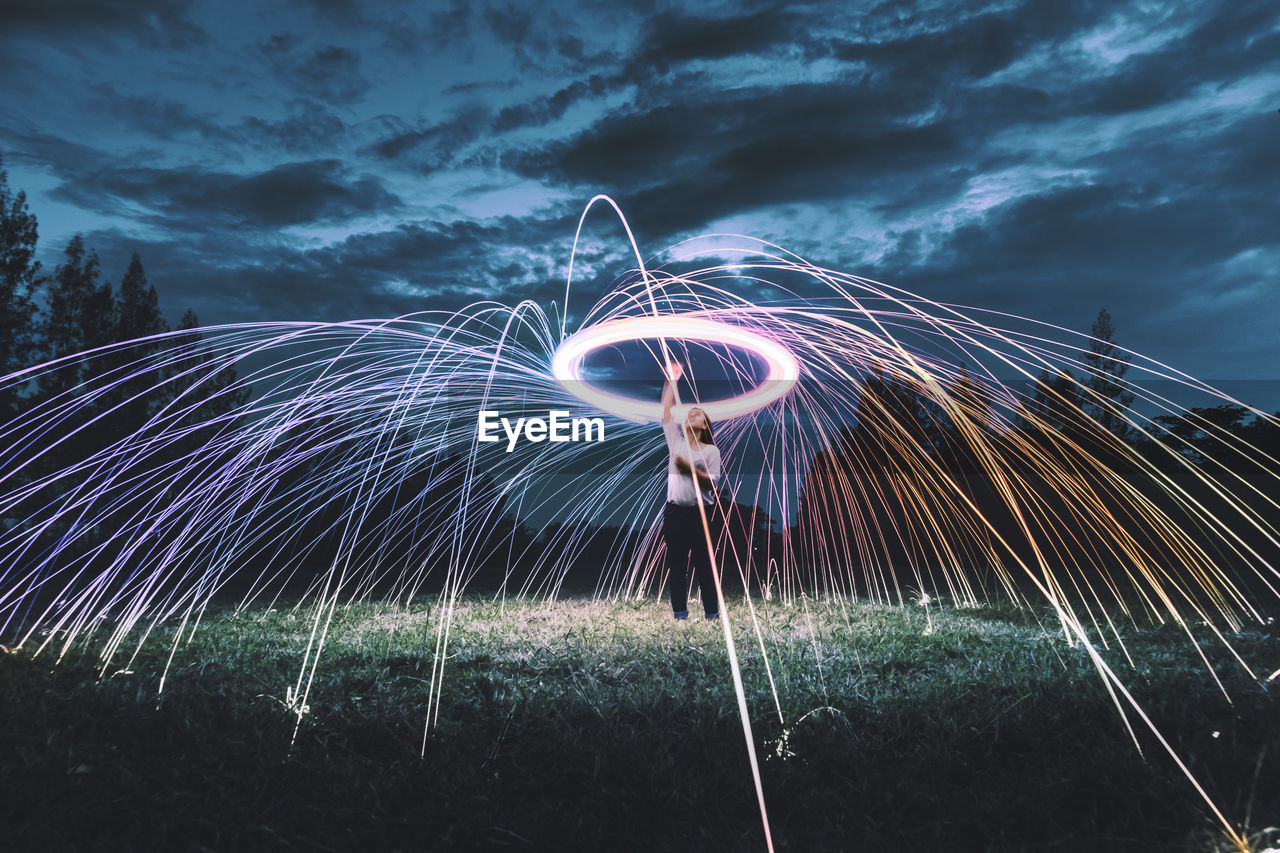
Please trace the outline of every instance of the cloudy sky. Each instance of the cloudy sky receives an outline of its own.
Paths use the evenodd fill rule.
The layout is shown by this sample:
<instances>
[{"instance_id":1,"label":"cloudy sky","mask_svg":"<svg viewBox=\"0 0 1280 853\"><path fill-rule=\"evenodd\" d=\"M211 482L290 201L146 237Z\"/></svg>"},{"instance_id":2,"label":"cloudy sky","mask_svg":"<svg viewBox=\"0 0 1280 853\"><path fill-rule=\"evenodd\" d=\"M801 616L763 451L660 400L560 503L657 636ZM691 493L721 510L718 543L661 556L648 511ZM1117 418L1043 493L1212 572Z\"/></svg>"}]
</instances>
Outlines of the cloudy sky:
<instances>
[{"instance_id":1,"label":"cloudy sky","mask_svg":"<svg viewBox=\"0 0 1280 853\"><path fill-rule=\"evenodd\" d=\"M267 3L7 0L0 15L0 150L13 187L26 190L41 224L42 258L52 268L69 236L82 231L116 281L137 250L171 320L193 306L205 322L388 317L426 308L456 308L478 298L559 300L576 220L591 195L608 192L623 206L647 255L701 232L737 232L778 243L821 265L895 284L935 299L1024 315L1085 331L1101 306L1112 312L1120 342L1205 379L1280 379L1280 8L1271 0L1209 2L708 4L697 10L645 0L618 4L392 3L321 0ZM630 265L622 232L602 215L588 236L588 287L602 288Z\"/></svg>"}]
</instances>

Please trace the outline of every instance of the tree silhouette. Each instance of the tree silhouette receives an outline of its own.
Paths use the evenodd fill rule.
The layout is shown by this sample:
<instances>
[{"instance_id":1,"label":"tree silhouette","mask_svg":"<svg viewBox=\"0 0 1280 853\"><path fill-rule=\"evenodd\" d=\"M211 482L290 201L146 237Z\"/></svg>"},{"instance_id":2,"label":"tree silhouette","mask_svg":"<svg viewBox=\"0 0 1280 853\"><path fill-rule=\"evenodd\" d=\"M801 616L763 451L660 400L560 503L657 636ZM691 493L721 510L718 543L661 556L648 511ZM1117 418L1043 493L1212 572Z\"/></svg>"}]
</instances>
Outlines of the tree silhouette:
<instances>
[{"instance_id":1,"label":"tree silhouette","mask_svg":"<svg viewBox=\"0 0 1280 853\"><path fill-rule=\"evenodd\" d=\"M92 313L109 304L110 286L100 284L100 263L96 253L86 250L82 235L76 234L64 249L64 260L57 267L47 289L48 309L40 328L40 336L43 346L42 355L51 360L77 355L106 336L99 327L113 325L114 306L110 306L105 317ZM57 370L43 373L39 381L39 398L47 400L68 392L80 385L85 376L86 367L83 359L75 359ZM104 285L108 293L101 293Z\"/></svg>"},{"instance_id":2,"label":"tree silhouette","mask_svg":"<svg viewBox=\"0 0 1280 853\"><path fill-rule=\"evenodd\" d=\"M138 344L118 350L102 361L99 370L119 374L118 384L103 403L117 406L108 426L113 438L121 438L139 430L160 407L162 395L152 392L163 377L153 357L165 349L165 341L149 339L170 330L159 310L156 289L148 284L140 257L135 252L122 279L115 307L114 326L111 336L112 342L144 341Z\"/></svg>"},{"instance_id":3,"label":"tree silhouette","mask_svg":"<svg viewBox=\"0 0 1280 853\"><path fill-rule=\"evenodd\" d=\"M35 354L37 316L33 293L39 282L40 263L35 260L38 231L37 219L28 209L25 192L12 193L0 158L0 377L28 367ZM0 423L6 422L19 411L21 399L21 384L0 384Z\"/></svg>"},{"instance_id":4,"label":"tree silhouette","mask_svg":"<svg viewBox=\"0 0 1280 853\"><path fill-rule=\"evenodd\" d=\"M1125 415L1134 400L1133 394L1128 392L1123 380L1130 366L1130 356L1119 349L1114 342L1114 328L1110 313L1104 307L1099 312L1090 330L1091 338L1088 351L1081 356L1085 374L1084 410L1105 429L1121 439L1126 439L1130 430Z\"/></svg>"}]
</instances>

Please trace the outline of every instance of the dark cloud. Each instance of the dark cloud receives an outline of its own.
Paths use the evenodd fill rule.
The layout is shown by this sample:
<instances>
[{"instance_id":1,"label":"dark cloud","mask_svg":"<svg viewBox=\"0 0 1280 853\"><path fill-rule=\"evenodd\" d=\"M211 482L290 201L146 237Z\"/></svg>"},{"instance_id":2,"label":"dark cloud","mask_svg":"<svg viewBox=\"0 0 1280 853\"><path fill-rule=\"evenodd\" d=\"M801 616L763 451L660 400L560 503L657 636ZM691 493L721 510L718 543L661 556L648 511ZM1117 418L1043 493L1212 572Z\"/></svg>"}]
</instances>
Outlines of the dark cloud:
<instances>
[{"instance_id":1,"label":"dark cloud","mask_svg":"<svg viewBox=\"0 0 1280 853\"><path fill-rule=\"evenodd\" d=\"M865 63L878 71L884 71L898 78L954 82L964 78L981 78L1005 67L1032 43L1033 35L1017 27L1012 13L994 13L977 17L945 31L925 33L887 42L848 41L835 43L833 53L837 58L854 63Z\"/></svg>"},{"instance_id":2,"label":"dark cloud","mask_svg":"<svg viewBox=\"0 0 1280 853\"><path fill-rule=\"evenodd\" d=\"M361 71L359 54L350 49L335 45L328 45L312 49L300 48L299 38L292 34L278 34L270 37L260 45L259 49L279 75L286 79L299 93L323 100L339 103L349 103L358 100L369 90L371 83Z\"/></svg>"},{"instance_id":3,"label":"dark cloud","mask_svg":"<svg viewBox=\"0 0 1280 853\"><path fill-rule=\"evenodd\" d=\"M965 183L984 171L1004 169L1045 157L1046 151L984 153L988 140L1006 128L1032 128L1097 111L1107 98L1117 107L1125 101L1148 104L1186 93L1187 82L1169 72L1169 56L1179 54L1180 44L1125 64L1141 71L1082 79L1074 93L1053 95L1038 87L1008 83L971 85L1071 33L1085 33L1105 20L1104 9L1081 6L1046 11L1027 4L1004 12L978 14L947 27L944 20L919 22L922 32L887 38L839 41L832 52L858 69L844 79L822 84L784 84L714 93L703 83L647 91L654 105L620 107L571 138L503 154L503 162L525 176L619 195L635 220L667 236L701 228L712 220L738 212L790 203L857 196L883 213L898 214L957 196ZM721 58L767 49L796 27L793 16L768 11L720 21L665 15L655 18L638 54L666 55L669 65L692 58ZM1189 38L1201 45L1204 33L1239 36L1264 20L1256 10L1247 14L1228 13L1199 22ZM511 126L556 113L549 102L509 106L502 115ZM562 103L586 92L584 82L559 92ZM708 35L719 26L726 32L722 40ZM1088 164L1106 170L1108 162ZM1183 57L1178 68L1195 61Z\"/></svg>"},{"instance_id":4,"label":"dark cloud","mask_svg":"<svg viewBox=\"0 0 1280 853\"><path fill-rule=\"evenodd\" d=\"M1184 35L1173 38L1158 49L1126 58L1115 71L1098 80L1083 84L1077 96L1079 112L1116 115L1149 108L1187 97L1208 78L1229 84L1240 73L1253 68L1270 66L1280 70L1280 7L1268 2L1243 2L1223 5L1214 9L1215 14L1203 18Z\"/></svg>"},{"instance_id":5,"label":"dark cloud","mask_svg":"<svg viewBox=\"0 0 1280 853\"><path fill-rule=\"evenodd\" d=\"M958 227L950 234L932 264L971 276L981 270L982 279L1022 288L1027 280L1070 299L1082 289L1107 292L1136 273L1149 281L1162 280L1221 258L1241 243L1236 222L1208 210L1196 198L1166 199L1160 187L1124 182L1058 189L997 207L980 221Z\"/></svg>"},{"instance_id":6,"label":"dark cloud","mask_svg":"<svg viewBox=\"0 0 1280 853\"><path fill-rule=\"evenodd\" d=\"M1086 90L1088 100L1081 105L1082 111L1116 115L1152 107L1190 94L1186 89L1186 79L1178 73L1177 62L1169 55L1163 54L1153 58L1145 58L1127 63L1125 68L1110 76L1106 81Z\"/></svg>"},{"instance_id":7,"label":"dark cloud","mask_svg":"<svg viewBox=\"0 0 1280 853\"><path fill-rule=\"evenodd\" d=\"M459 95L486 92L499 92L513 88L519 81L515 77L504 80L496 81L471 81L450 85L443 90L444 95Z\"/></svg>"},{"instance_id":8,"label":"dark cloud","mask_svg":"<svg viewBox=\"0 0 1280 853\"><path fill-rule=\"evenodd\" d=\"M122 201L142 205L151 210L152 224L180 231L238 227L276 227L314 223L333 223L371 212L394 212L402 203L377 180L365 175L350 181L341 163L333 159L283 164L267 171L246 175L201 170L196 168L170 169L113 167L97 171L72 184L66 184L56 193L60 198L86 205L109 205Z\"/></svg>"},{"instance_id":9,"label":"dark cloud","mask_svg":"<svg viewBox=\"0 0 1280 853\"><path fill-rule=\"evenodd\" d=\"M498 114L491 127L494 132L501 133L522 127L542 125L561 118L570 106L587 97L601 97L610 86L604 77L593 75L586 80L579 80L549 96L504 108Z\"/></svg>"},{"instance_id":10,"label":"dark cloud","mask_svg":"<svg viewBox=\"0 0 1280 853\"><path fill-rule=\"evenodd\" d=\"M0 124L0 139L8 150L5 156L12 161L27 164L49 172L63 181L78 182L82 175L94 169L106 167L113 159L110 155L96 148L57 135L28 128L6 128Z\"/></svg>"},{"instance_id":11,"label":"dark cloud","mask_svg":"<svg viewBox=\"0 0 1280 853\"><path fill-rule=\"evenodd\" d=\"M541 40L542 36L537 30L533 13L528 7L512 3L492 3L483 8L483 18L494 35L502 42L521 48L529 46L530 42Z\"/></svg>"},{"instance_id":12,"label":"dark cloud","mask_svg":"<svg viewBox=\"0 0 1280 853\"><path fill-rule=\"evenodd\" d=\"M710 220L744 208L883 190L886 181L901 181L903 174L962 156L973 144L957 121L947 120L921 125L885 120L886 108L894 98L891 92L839 83L744 90L715 102L671 104L646 111L617 111L571 140L521 152L506 162L527 177L552 177L574 186L608 188L622 194L635 218L667 235L703 225Z\"/></svg>"},{"instance_id":13,"label":"dark cloud","mask_svg":"<svg viewBox=\"0 0 1280 853\"><path fill-rule=\"evenodd\" d=\"M587 60L586 43L580 36L572 35L563 35L555 40L555 50L559 55L572 63L577 67L581 67Z\"/></svg>"},{"instance_id":14,"label":"dark cloud","mask_svg":"<svg viewBox=\"0 0 1280 853\"><path fill-rule=\"evenodd\" d=\"M491 119L490 110L480 105L474 105L460 110L453 116L442 121L411 126L394 117L386 118L384 123L393 129L365 148L364 153L382 160L399 161L421 172L433 171L453 160L459 151L482 135L489 126Z\"/></svg>"},{"instance_id":15,"label":"dark cloud","mask_svg":"<svg viewBox=\"0 0 1280 853\"><path fill-rule=\"evenodd\" d=\"M84 39L100 40L104 35L128 38L146 45L180 49L207 42L207 35L188 20L189 0L115 0L109 3L98 0L6 0L3 6L3 26L0 30L0 40L37 36L57 43Z\"/></svg>"},{"instance_id":16,"label":"dark cloud","mask_svg":"<svg viewBox=\"0 0 1280 853\"><path fill-rule=\"evenodd\" d=\"M1261 126L1272 116L1261 116L1216 135L1179 139L1153 133L1120 156L1112 156L1109 182L1049 189L992 208L983 217L952 230L940 246L930 246L913 231L899 236L898 248L877 267L876 276L920 293L982 306L1019 306L1016 312L1085 330L1092 312L1105 305L1129 327L1125 344L1153 353L1167 347L1171 329L1180 329L1180 356L1195 351L1205 359L1218 358L1234 345L1242 364L1251 350L1255 371L1267 358L1240 344L1243 329L1255 341L1266 338L1275 314L1240 315L1233 306L1236 292L1267 281L1263 268L1230 267L1232 260L1278 247L1273 225L1280 217L1280 179L1259 179L1258 166L1271 149ZM1176 186L1163 179L1171 162L1185 165ZM1218 148L1238 152L1240 160L1213 156Z\"/></svg>"},{"instance_id":17,"label":"dark cloud","mask_svg":"<svg viewBox=\"0 0 1280 853\"><path fill-rule=\"evenodd\" d=\"M437 169L448 163L465 161L458 155L472 143L491 135L504 134L523 128L538 127L563 118L570 107L586 99L605 95L617 82L595 74L584 80L578 80L552 94L503 107L495 116L487 107L474 102L447 119L410 126L397 118L386 121L391 129L364 150L379 159L402 161L420 171ZM499 90L512 88L513 81L450 88L449 94L471 94L483 89Z\"/></svg>"},{"instance_id":18,"label":"dark cloud","mask_svg":"<svg viewBox=\"0 0 1280 853\"><path fill-rule=\"evenodd\" d=\"M109 83L90 84L89 89L116 121L125 123L155 139L171 140L187 134L216 142L225 142L235 139L235 133L230 130L211 113L195 113L188 104L162 97L123 94Z\"/></svg>"},{"instance_id":19,"label":"dark cloud","mask_svg":"<svg viewBox=\"0 0 1280 853\"><path fill-rule=\"evenodd\" d=\"M344 25L357 25L364 22L363 10L362 5L358 0L294 0L293 4L305 13L318 14Z\"/></svg>"},{"instance_id":20,"label":"dark cloud","mask_svg":"<svg viewBox=\"0 0 1280 853\"><path fill-rule=\"evenodd\" d=\"M429 11L426 16L427 25L424 29L424 35L434 47L439 48L465 43L471 27L473 3L468 0L451 0L446 8Z\"/></svg>"},{"instance_id":21,"label":"dark cloud","mask_svg":"<svg viewBox=\"0 0 1280 853\"><path fill-rule=\"evenodd\" d=\"M560 34L572 26L572 19L561 18L554 4L538 7L506 0L505 2L491 2L482 7L481 16L492 40L509 54L525 72L536 72L545 70L549 60L561 58L557 49Z\"/></svg>"},{"instance_id":22,"label":"dark cloud","mask_svg":"<svg viewBox=\"0 0 1280 853\"><path fill-rule=\"evenodd\" d=\"M1275 239L1274 230L1268 227L1268 213L1280 214L1280 169L1275 168L1274 144L1280 129L1280 119L1269 113L1256 113L1225 122L1221 116L1211 114L1172 128L1159 126L1132 132L1122 149L1097 151L1080 163L1139 187L1154 199L1197 202L1202 216L1215 218L1219 223L1238 221L1251 223L1253 239ZM1205 240L1206 245L1232 245ZM1204 236L1217 236L1217 231L1209 231Z\"/></svg>"},{"instance_id":23,"label":"dark cloud","mask_svg":"<svg viewBox=\"0 0 1280 853\"><path fill-rule=\"evenodd\" d=\"M790 48L802 27L803 19L799 14L778 8L770 8L744 15L717 18L689 16L681 12L665 12L647 19L641 46L637 52L639 61L666 69L675 64L698 60L718 59L763 53L773 49Z\"/></svg>"},{"instance_id":24,"label":"dark cloud","mask_svg":"<svg viewBox=\"0 0 1280 853\"><path fill-rule=\"evenodd\" d=\"M249 141L258 147L272 152L283 151L291 155L308 154L334 147L344 140L349 130L346 122L325 106L309 99L302 99L294 103L292 114L278 119L269 120L253 116L247 117L232 129L233 133Z\"/></svg>"},{"instance_id":25,"label":"dark cloud","mask_svg":"<svg viewBox=\"0 0 1280 853\"><path fill-rule=\"evenodd\" d=\"M458 133L457 125L439 124L393 134L371 148L380 156L393 159L438 136L445 136L447 145L456 148L460 141L479 139L484 133L503 134L522 128L539 127L564 117L568 109L586 98L597 98L659 75L668 75L674 66L695 59L723 58L783 44L798 17L776 11L766 11L740 17L704 18L667 13L653 17L647 23L644 40L634 56L624 60L610 50L588 55L583 39L571 35L547 36L552 27L535 20L528 12L509 5L491 5L484 8L483 17L499 40L516 48L525 64L533 63L535 55L555 54L586 75L550 94L504 106L486 127L474 122L476 111L472 111L465 133ZM450 87L449 93L473 92L483 88L508 88L511 83L481 83ZM469 18L459 10L449 12L447 26L454 29L465 26ZM674 88L669 78L661 88L668 91ZM683 76L682 84L692 78Z\"/></svg>"}]
</instances>

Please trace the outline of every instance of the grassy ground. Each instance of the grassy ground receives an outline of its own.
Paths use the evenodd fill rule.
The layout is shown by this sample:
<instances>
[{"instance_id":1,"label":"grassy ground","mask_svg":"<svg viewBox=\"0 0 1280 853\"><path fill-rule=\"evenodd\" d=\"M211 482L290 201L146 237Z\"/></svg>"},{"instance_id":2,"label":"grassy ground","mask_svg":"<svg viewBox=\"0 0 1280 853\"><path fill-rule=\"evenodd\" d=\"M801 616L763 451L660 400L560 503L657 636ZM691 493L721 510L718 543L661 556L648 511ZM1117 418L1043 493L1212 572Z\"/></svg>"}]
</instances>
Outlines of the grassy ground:
<instances>
[{"instance_id":1,"label":"grassy ground","mask_svg":"<svg viewBox=\"0 0 1280 853\"><path fill-rule=\"evenodd\" d=\"M440 606L424 599L408 610L366 604L335 615L295 743L289 688L297 682L311 623L305 611L213 612L174 657L161 700L155 694L175 627L164 628L130 664L127 650L99 678L94 656L72 654L55 668L47 651L32 660L29 649L0 656L0 823L8 828L7 849L310 850L620 849L761 850L765 845L720 626L698 620L675 624L663 603L465 601L455 613L437 720L423 741ZM747 606L739 600L731 609L776 847L780 850L1209 850L1221 841L1205 803L1150 734L1139 730L1140 755L1087 656L1025 610L892 608L860 602L770 603L760 614L763 642L776 684L781 722ZM1229 818L1260 829L1280 820L1280 702L1209 648L1235 704L1227 703L1184 633L1167 627L1123 632L1134 666L1113 646L1105 656ZM1280 665L1280 641L1255 632L1231 638L1236 649L1265 676Z\"/></svg>"}]
</instances>

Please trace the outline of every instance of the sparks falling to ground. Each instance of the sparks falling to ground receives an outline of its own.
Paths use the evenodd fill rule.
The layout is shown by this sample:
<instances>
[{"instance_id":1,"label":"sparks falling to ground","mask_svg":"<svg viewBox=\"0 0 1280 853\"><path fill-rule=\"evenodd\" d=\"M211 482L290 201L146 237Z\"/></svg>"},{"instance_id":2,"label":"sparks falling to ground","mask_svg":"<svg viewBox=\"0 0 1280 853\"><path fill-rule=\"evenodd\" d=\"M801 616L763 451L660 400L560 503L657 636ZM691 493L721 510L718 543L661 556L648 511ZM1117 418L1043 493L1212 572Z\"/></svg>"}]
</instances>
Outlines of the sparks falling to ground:
<instances>
[{"instance_id":1,"label":"sparks falling to ground","mask_svg":"<svg viewBox=\"0 0 1280 853\"><path fill-rule=\"evenodd\" d=\"M818 594L900 604L940 594L959 607L996 599L1051 606L1064 641L1087 652L1135 740L1154 737L1242 850L1247 842L1130 694L1107 653L1126 654L1118 618L1173 623L1196 645L1195 627L1206 626L1227 651L1232 633L1264 621L1277 593L1276 458L1205 419L1193 439L1166 427L1184 408L1154 389L1175 387L1218 405L1241 403L1172 368L1119 349L1078 380L1064 369L1090 351L1090 338L1047 324L931 301L885 284L819 267L765 242L722 252L714 264L677 245L662 265L646 264L627 230L637 263L568 330L569 305L578 302L571 265L564 306L475 304L455 314L429 311L385 321L238 324L205 329L202 341L177 332L68 356L0 380L14 390L61 375L77 376L0 433L0 624L25 649L59 658L77 644L100 649L103 673L139 652L157 626L178 624L175 646L194 635L214 597L233 595L244 609L294 590L311 617L304 657L284 700L301 725L336 609L371 600L406 603L424 590L439 591L427 731L439 716L454 604L477 576L498 568L500 595L554 598L583 554L598 559L596 594L613 598L653 596L666 583L658 525L665 481L656 389L667 361L691 365L681 395L708 411L736 490L731 501L792 522L741 549L704 518L704 532L724 578L740 581L747 601ZM549 413L603 422L601 441L554 440L530 429L495 442L476 440L479 412L527 419ZM767 842L769 821L727 609L723 627ZM524 535L519 519L552 519L542 540ZM146 411L140 429L116 429L122 411ZM750 647L770 660L757 622ZM1276 678L1234 658L1260 684ZM601 548L598 530L617 531ZM234 364L243 379L223 381Z\"/></svg>"}]
</instances>

